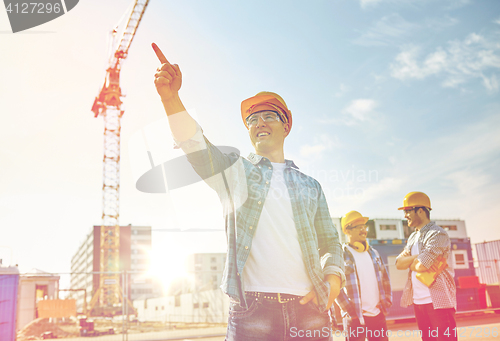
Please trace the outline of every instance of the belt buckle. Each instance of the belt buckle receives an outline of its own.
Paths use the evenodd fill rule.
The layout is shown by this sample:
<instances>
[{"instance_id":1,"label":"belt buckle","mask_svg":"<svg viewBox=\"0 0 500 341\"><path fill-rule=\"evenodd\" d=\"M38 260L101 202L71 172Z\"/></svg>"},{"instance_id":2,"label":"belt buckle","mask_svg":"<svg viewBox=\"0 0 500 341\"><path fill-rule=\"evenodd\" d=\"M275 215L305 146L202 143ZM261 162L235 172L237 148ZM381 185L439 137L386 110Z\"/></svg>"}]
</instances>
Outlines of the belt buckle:
<instances>
[{"instance_id":1,"label":"belt buckle","mask_svg":"<svg viewBox=\"0 0 500 341\"><path fill-rule=\"evenodd\" d=\"M277 293L278 301L278 302L284 304L282 303L287 303L287 301L282 301L281 298L280 293Z\"/></svg>"}]
</instances>

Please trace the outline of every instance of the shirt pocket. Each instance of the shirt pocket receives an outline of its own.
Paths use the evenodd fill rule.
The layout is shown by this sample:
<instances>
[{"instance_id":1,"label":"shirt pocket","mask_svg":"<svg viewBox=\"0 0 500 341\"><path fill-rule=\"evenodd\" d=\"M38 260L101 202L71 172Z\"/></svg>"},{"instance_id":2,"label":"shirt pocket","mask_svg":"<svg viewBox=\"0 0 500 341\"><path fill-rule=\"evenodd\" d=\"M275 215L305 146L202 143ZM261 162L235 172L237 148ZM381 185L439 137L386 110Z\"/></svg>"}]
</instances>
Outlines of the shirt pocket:
<instances>
[{"instance_id":1,"label":"shirt pocket","mask_svg":"<svg viewBox=\"0 0 500 341\"><path fill-rule=\"evenodd\" d=\"M310 219L314 219L317 211L318 205L318 189L304 185L301 186L299 186L297 195L300 203L302 204L306 211Z\"/></svg>"},{"instance_id":2,"label":"shirt pocket","mask_svg":"<svg viewBox=\"0 0 500 341\"><path fill-rule=\"evenodd\" d=\"M354 262L350 260L346 260L348 261L345 261L345 275L346 277L354 273L355 271Z\"/></svg>"}]
</instances>

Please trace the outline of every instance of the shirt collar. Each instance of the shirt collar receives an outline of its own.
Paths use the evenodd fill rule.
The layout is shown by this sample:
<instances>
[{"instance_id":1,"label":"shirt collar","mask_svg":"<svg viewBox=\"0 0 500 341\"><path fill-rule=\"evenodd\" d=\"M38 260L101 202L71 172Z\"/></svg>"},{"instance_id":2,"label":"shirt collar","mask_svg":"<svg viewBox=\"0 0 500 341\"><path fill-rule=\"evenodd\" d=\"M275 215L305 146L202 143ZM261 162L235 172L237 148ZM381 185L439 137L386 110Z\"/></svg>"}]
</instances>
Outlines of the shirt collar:
<instances>
[{"instance_id":1,"label":"shirt collar","mask_svg":"<svg viewBox=\"0 0 500 341\"><path fill-rule=\"evenodd\" d=\"M255 165L259 164L261 162L265 162L266 159L269 163L269 160L268 159L263 157L263 156L255 154L256 153L250 153L248 157L247 157L250 162ZM298 168L294 163L292 160L289 160L285 159L285 163L287 168L293 167L294 168L298 169Z\"/></svg>"},{"instance_id":2,"label":"shirt collar","mask_svg":"<svg viewBox=\"0 0 500 341\"><path fill-rule=\"evenodd\" d=\"M430 229L434 224L435 226L435 222L433 221L431 221L419 230L420 232L421 233L425 231Z\"/></svg>"}]
</instances>

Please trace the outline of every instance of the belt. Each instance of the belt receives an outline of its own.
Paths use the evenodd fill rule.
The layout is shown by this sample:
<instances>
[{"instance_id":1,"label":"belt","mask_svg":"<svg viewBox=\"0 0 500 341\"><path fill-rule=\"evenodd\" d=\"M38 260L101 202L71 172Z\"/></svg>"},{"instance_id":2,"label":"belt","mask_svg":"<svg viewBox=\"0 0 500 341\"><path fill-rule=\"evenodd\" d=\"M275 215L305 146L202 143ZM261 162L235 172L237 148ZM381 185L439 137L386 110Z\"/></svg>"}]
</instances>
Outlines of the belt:
<instances>
[{"instance_id":1,"label":"belt","mask_svg":"<svg viewBox=\"0 0 500 341\"><path fill-rule=\"evenodd\" d=\"M280 303L285 303L303 298L300 296L289 294L274 293L260 292L245 292L245 295L248 296L252 297L265 299L273 301L276 301Z\"/></svg>"}]
</instances>

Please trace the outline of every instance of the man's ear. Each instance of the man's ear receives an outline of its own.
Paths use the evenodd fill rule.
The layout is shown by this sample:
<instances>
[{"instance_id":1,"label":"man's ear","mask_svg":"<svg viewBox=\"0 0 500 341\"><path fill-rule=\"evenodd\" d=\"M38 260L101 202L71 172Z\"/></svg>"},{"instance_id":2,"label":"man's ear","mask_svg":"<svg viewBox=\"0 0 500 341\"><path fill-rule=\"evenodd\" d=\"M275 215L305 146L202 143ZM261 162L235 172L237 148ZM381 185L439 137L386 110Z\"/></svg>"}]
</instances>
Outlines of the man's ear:
<instances>
[{"instance_id":1,"label":"man's ear","mask_svg":"<svg viewBox=\"0 0 500 341\"><path fill-rule=\"evenodd\" d=\"M282 124L284 125L284 136L287 137L290 132L290 125L291 124L287 123Z\"/></svg>"},{"instance_id":2,"label":"man's ear","mask_svg":"<svg viewBox=\"0 0 500 341\"><path fill-rule=\"evenodd\" d=\"M343 233L345 234L348 241L350 240L351 235L350 231L351 232L350 230L346 229L346 232Z\"/></svg>"}]
</instances>

